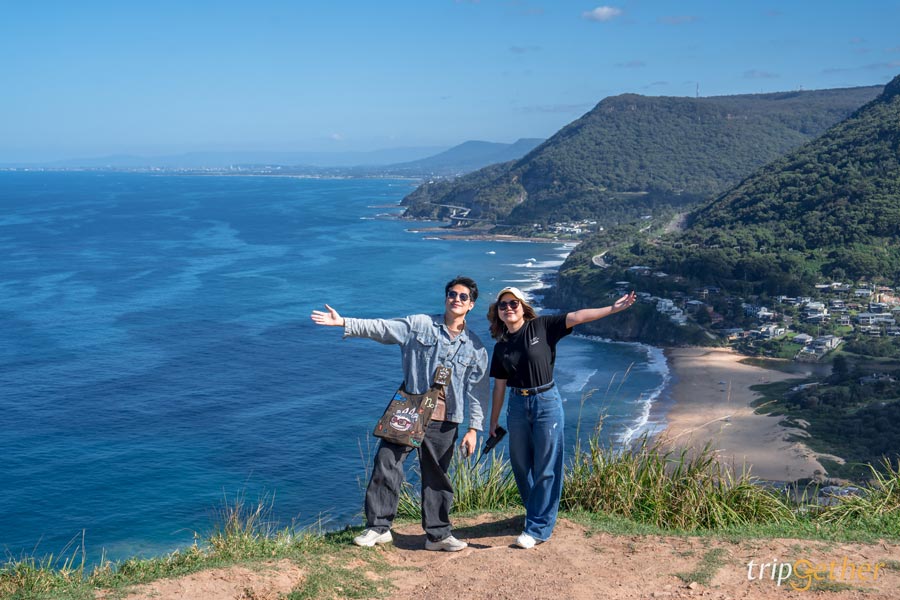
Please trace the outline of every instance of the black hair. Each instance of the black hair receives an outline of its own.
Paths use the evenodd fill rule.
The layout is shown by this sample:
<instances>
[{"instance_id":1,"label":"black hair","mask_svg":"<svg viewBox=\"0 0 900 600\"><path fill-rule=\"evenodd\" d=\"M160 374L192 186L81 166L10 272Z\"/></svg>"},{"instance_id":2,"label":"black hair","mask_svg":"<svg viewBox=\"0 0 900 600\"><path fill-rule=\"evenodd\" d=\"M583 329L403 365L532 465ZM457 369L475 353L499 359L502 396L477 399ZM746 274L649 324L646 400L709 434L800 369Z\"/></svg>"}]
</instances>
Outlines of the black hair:
<instances>
[{"instance_id":1,"label":"black hair","mask_svg":"<svg viewBox=\"0 0 900 600\"><path fill-rule=\"evenodd\" d=\"M445 287L445 297L451 288L457 285L461 285L468 288L472 302L476 302L478 295L478 288L476 282L471 278L462 276L458 276L447 283Z\"/></svg>"}]
</instances>

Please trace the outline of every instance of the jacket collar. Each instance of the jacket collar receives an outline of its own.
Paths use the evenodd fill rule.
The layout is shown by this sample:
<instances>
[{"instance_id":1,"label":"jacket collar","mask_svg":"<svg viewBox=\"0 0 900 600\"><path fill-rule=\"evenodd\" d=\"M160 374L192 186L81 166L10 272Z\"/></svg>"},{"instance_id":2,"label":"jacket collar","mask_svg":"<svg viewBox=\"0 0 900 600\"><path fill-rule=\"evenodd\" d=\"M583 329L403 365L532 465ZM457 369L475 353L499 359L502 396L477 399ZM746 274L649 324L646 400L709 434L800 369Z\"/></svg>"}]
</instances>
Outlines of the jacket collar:
<instances>
[{"instance_id":1,"label":"jacket collar","mask_svg":"<svg viewBox=\"0 0 900 600\"><path fill-rule=\"evenodd\" d=\"M446 331L449 337L449 331L444 321L444 314L439 314L437 315L432 315L433 324L437 328ZM464 343L468 342L469 338L468 333L469 328L467 322L458 336L457 336L460 341Z\"/></svg>"}]
</instances>

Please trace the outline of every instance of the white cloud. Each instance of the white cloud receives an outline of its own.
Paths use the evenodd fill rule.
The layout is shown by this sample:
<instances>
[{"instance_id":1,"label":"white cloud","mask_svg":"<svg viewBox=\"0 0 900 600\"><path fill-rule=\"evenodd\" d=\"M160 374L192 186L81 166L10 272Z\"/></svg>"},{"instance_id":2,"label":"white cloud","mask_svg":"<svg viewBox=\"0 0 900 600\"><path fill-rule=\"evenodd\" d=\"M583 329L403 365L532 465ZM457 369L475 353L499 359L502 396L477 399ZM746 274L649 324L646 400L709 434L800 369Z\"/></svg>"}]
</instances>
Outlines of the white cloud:
<instances>
[{"instance_id":1,"label":"white cloud","mask_svg":"<svg viewBox=\"0 0 900 600\"><path fill-rule=\"evenodd\" d=\"M345 139L343 134L336 132L329 135L329 139L333 141L337 141L339 142L344 140Z\"/></svg>"},{"instance_id":2,"label":"white cloud","mask_svg":"<svg viewBox=\"0 0 900 600\"><path fill-rule=\"evenodd\" d=\"M587 20L602 22L607 22L623 14L622 10L618 8L609 6L601 6L592 10L582 13L582 17Z\"/></svg>"}]
</instances>

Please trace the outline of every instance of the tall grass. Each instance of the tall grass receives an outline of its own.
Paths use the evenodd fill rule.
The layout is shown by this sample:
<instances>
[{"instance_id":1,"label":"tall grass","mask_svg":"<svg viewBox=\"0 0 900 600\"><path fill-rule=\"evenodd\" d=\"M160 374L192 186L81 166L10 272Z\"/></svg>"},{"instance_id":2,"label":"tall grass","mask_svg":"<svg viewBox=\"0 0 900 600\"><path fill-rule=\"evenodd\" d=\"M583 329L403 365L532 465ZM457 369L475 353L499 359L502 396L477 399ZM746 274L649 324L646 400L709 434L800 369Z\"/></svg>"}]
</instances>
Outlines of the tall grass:
<instances>
[{"instance_id":1,"label":"tall grass","mask_svg":"<svg viewBox=\"0 0 900 600\"><path fill-rule=\"evenodd\" d=\"M96 589L117 589L162 578L177 576L203 569L248 560L257 560L278 557L299 557L323 545L321 533L289 527L278 527L271 518L273 499L268 497L249 504L241 494L234 499L225 498L221 507L215 511L211 531L204 535L196 533L194 544L161 557L149 558L130 558L116 563L103 559L91 568L86 568L83 544L62 559L52 555L41 558L29 557L10 559L0 567L0 598L13 600L43 598L93 598Z\"/></svg>"},{"instance_id":2,"label":"tall grass","mask_svg":"<svg viewBox=\"0 0 900 600\"><path fill-rule=\"evenodd\" d=\"M688 531L764 523L790 524L796 518L788 497L760 485L747 473L734 474L728 466L721 464L709 445L690 457L686 449L677 453L663 448L660 443L643 438L629 451L620 451L602 443L598 431L589 441L585 451L578 445L566 471L562 502L565 509L611 514L664 529ZM486 464L476 466L473 458L454 458L450 472L455 491L454 512L500 510L521 505L508 461L493 453ZM421 515L418 490L410 484L405 484L397 514L407 518L417 518Z\"/></svg>"},{"instance_id":3,"label":"tall grass","mask_svg":"<svg viewBox=\"0 0 900 600\"><path fill-rule=\"evenodd\" d=\"M294 526L279 526L271 517L274 505L274 496L267 496L256 502L248 504L242 494L231 501L226 500L217 512L213 529L207 536L207 542L211 552L222 559L245 558L256 556L271 556L283 550L300 545L308 544L312 539L310 531L298 531Z\"/></svg>"},{"instance_id":4,"label":"tall grass","mask_svg":"<svg viewBox=\"0 0 900 600\"><path fill-rule=\"evenodd\" d=\"M880 469L868 464L870 471L870 482L857 493L836 497L837 502L830 506L824 507L818 515L817 520L823 523L835 523L845 525L879 519L890 527L895 535L900 533L900 459L895 463L883 457Z\"/></svg>"},{"instance_id":5,"label":"tall grass","mask_svg":"<svg viewBox=\"0 0 900 600\"><path fill-rule=\"evenodd\" d=\"M716 455L708 445L692 456L685 450L676 453L644 437L629 451L619 451L603 445L595 434L584 451L578 448L566 474L562 502L565 508L607 513L663 528L689 531L759 523L790 523L795 517L787 498L755 484L755 479L745 472L737 474L717 460Z\"/></svg>"},{"instance_id":6,"label":"tall grass","mask_svg":"<svg viewBox=\"0 0 900 600\"><path fill-rule=\"evenodd\" d=\"M8 599L41 598L53 594L74 598L90 597L84 589L84 565L83 558L79 558L79 551L61 560L57 556L50 555L41 559L30 557L10 561L0 569L0 598Z\"/></svg>"},{"instance_id":7,"label":"tall grass","mask_svg":"<svg viewBox=\"0 0 900 600\"><path fill-rule=\"evenodd\" d=\"M499 452L491 452L486 459L479 461L475 456L465 457L455 454L451 462L449 474L454 490L453 512L460 513L500 510L522 505L509 463ZM397 515L404 518L421 518L419 487L406 482L401 492Z\"/></svg>"}]
</instances>

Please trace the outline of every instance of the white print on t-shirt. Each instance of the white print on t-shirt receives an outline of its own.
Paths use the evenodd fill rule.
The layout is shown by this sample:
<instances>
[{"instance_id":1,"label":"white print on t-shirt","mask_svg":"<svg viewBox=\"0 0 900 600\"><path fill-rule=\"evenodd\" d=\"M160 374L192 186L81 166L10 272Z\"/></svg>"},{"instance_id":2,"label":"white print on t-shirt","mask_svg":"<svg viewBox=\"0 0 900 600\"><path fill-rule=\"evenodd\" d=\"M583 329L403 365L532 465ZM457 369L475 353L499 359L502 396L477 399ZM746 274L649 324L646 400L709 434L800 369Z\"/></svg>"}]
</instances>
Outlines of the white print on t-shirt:
<instances>
[{"instance_id":1,"label":"white print on t-shirt","mask_svg":"<svg viewBox=\"0 0 900 600\"><path fill-rule=\"evenodd\" d=\"M530 341L530 345L535 345L539 343L540 342L540 338L539 337L535 337Z\"/></svg>"}]
</instances>

